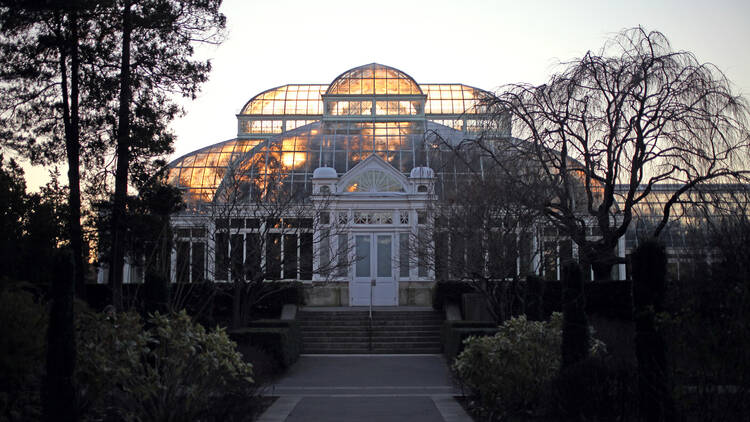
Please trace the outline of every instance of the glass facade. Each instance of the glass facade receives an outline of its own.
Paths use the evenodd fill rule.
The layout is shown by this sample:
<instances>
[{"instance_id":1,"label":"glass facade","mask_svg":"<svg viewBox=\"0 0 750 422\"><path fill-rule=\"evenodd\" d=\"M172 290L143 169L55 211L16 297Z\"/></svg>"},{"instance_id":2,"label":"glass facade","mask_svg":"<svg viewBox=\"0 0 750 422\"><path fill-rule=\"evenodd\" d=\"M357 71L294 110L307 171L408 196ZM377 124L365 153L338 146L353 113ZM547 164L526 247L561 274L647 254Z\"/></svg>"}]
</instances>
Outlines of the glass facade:
<instances>
[{"instance_id":1,"label":"glass facade","mask_svg":"<svg viewBox=\"0 0 750 422\"><path fill-rule=\"evenodd\" d=\"M238 116L238 138L213 145L183 156L170 164L169 182L184 190L187 202L205 203L233 198L259 199L272 190L284 189L303 196L311 194L311 178L314 169L323 166L333 167L340 176L372 154L376 154L405 175L414 167L429 166L437 170L438 190L442 192L459 177L469 171L465 164L456 160L449 150L476 132L487 128L481 123L486 115L481 102L492 94L461 84L418 84L406 73L390 67L373 63L346 71L329 84L289 84L262 92L246 103ZM499 128L500 135L509 134L508 128Z\"/></svg>"},{"instance_id":2,"label":"glass facade","mask_svg":"<svg viewBox=\"0 0 750 422\"><path fill-rule=\"evenodd\" d=\"M485 102L493 97L491 93L462 84L420 84L398 69L373 63L346 71L329 84L289 84L265 91L248 100L238 115L238 137L191 152L170 163L168 181L183 191L188 204L237 204L248 209L280 193L314 211L297 217L273 216L287 226L268 226L270 220L231 217L178 233L174 252L175 280L184 281L249 279L263 262L268 279L311 280L363 280L363 291L368 295L370 278L380 278L407 283L430 283L437 279L465 279L470 270L485 271L491 279L500 280L520 274L535 273L552 280L560 277L560 262L578 256L577 247L556 229L539 224L513 232L502 232L498 224L483 234L470 228L459 233L440 232L430 215L425 194L434 194L445 203L461 205L460 185L471 178L492 173L495 160L485 151L466 147L481 134L498 142L519 142L511 138L509 120L490 115ZM736 190L719 186L696 201L676 204L664 237L672 251L687 248L690 226L699 225L704 213L733 215L724 198ZM656 225L675 187L665 185L650 192L648 198L634 209L635 217L616 253L624 254L637 245L638 237ZM315 199L335 192L334 204L314 210ZM312 179L316 169L327 166L326 185ZM492 246L487 250L478 250L484 235ZM586 235L593 238L601 235L591 225ZM419 176L423 166L430 172L428 177ZM273 228L261 237L260 226ZM485 262L485 253L496 258ZM303 218L306 224L292 223Z\"/></svg>"}]
</instances>

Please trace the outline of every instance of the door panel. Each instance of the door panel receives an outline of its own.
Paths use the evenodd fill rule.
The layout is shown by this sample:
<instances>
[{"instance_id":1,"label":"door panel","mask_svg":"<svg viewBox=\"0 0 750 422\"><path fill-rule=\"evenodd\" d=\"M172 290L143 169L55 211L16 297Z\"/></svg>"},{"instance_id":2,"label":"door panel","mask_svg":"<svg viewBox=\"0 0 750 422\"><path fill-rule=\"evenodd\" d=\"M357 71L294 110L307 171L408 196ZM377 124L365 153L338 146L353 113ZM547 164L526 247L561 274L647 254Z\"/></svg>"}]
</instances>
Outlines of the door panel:
<instances>
[{"instance_id":1,"label":"door panel","mask_svg":"<svg viewBox=\"0 0 750 422\"><path fill-rule=\"evenodd\" d=\"M370 304L370 297L372 257L370 252L371 248L372 236L369 234L355 234L355 265L354 277L350 284L350 306L366 306Z\"/></svg>"},{"instance_id":2,"label":"door panel","mask_svg":"<svg viewBox=\"0 0 750 422\"><path fill-rule=\"evenodd\" d=\"M380 306L393 306L397 305L397 289L396 282L393 276L393 234L376 234L376 246L377 250L376 261L376 284L373 288L373 304Z\"/></svg>"},{"instance_id":3,"label":"door panel","mask_svg":"<svg viewBox=\"0 0 750 422\"><path fill-rule=\"evenodd\" d=\"M371 302L370 296L372 293L372 304L380 306L397 306L397 285L393 273L393 234L368 234L355 234L355 251L354 276L350 284L350 306L369 306Z\"/></svg>"}]
</instances>

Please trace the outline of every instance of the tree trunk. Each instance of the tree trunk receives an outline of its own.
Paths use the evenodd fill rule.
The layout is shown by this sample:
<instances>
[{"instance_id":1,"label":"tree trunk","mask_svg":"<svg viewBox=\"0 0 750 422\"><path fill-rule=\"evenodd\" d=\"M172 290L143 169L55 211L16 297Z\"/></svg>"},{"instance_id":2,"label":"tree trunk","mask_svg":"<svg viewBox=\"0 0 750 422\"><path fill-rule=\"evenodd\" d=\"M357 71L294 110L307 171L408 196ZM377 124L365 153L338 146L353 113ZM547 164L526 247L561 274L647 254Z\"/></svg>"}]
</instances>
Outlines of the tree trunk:
<instances>
[{"instance_id":1,"label":"tree trunk","mask_svg":"<svg viewBox=\"0 0 750 422\"><path fill-rule=\"evenodd\" d=\"M612 279L612 268L618 263L619 257L617 257L614 246L598 245L593 245L588 253L584 253L584 261L590 264L593 275L595 281L604 280L604 281Z\"/></svg>"},{"instance_id":2,"label":"tree trunk","mask_svg":"<svg viewBox=\"0 0 750 422\"><path fill-rule=\"evenodd\" d=\"M43 421L77 421L77 408L74 377L76 358L73 305L76 286L82 290L84 285L84 269L82 232L80 220L80 175L79 171L80 151L79 117L78 112L79 71L77 13L73 9L67 22L70 39L68 43L64 36L62 26L59 27L61 85L63 102L63 117L68 165L69 200L69 225L73 266L73 273L71 277L63 258L59 257L56 261L57 266L51 288L51 298L50 319L47 335L46 375L42 391ZM70 61L70 93L68 89L68 57ZM62 22L59 10L56 17Z\"/></svg>"},{"instance_id":3,"label":"tree trunk","mask_svg":"<svg viewBox=\"0 0 750 422\"><path fill-rule=\"evenodd\" d=\"M125 1L122 19L122 57L120 73L120 88L117 142L117 162L115 180L115 190L112 210L111 235L110 285L112 289L112 298L113 306L119 311L124 310L122 289L124 257L124 245L125 231L123 225L125 213L127 194L128 173L130 158L130 124L131 83L130 64L131 19L131 1Z\"/></svg>"}]
</instances>

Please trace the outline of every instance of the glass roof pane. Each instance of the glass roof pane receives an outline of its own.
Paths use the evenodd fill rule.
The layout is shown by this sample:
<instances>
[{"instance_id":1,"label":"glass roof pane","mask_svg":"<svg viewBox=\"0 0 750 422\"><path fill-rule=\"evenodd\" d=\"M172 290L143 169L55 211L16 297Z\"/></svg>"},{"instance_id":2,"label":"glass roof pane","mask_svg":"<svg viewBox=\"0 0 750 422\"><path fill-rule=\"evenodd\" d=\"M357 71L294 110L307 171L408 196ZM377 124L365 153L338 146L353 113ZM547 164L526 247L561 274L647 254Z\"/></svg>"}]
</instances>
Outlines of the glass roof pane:
<instances>
[{"instance_id":1,"label":"glass roof pane","mask_svg":"<svg viewBox=\"0 0 750 422\"><path fill-rule=\"evenodd\" d=\"M190 186L192 172L193 168L183 168L180 173L180 177L179 181L181 186Z\"/></svg>"},{"instance_id":2,"label":"glass roof pane","mask_svg":"<svg viewBox=\"0 0 750 422\"><path fill-rule=\"evenodd\" d=\"M381 95L386 94L386 79L382 79L378 78L379 79L375 79L375 94Z\"/></svg>"},{"instance_id":3,"label":"glass roof pane","mask_svg":"<svg viewBox=\"0 0 750 422\"><path fill-rule=\"evenodd\" d=\"M322 102L321 95L328 89L328 85L287 85L269 90L257 95L244 106L240 114L262 114L273 115L296 114L320 114L318 113L310 113L308 106L303 104L299 105L295 103L301 100L305 100L313 102ZM313 110L317 109L319 112L320 108L313 106Z\"/></svg>"},{"instance_id":4,"label":"glass roof pane","mask_svg":"<svg viewBox=\"0 0 750 422\"><path fill-rule=\"evenodd\" d=\"M421 94L421 90L414 80L404 73L395 69L375 63L372 63L346 72L337 78L330 86L327 92L328 94L351 95L371 95L394 94ZM388 85L386 79L393 79L398 81L398 92L395 91L396 84ZM355 85L361 82L361 89ZM343 83L349 80L351 85ZM389 89L389 85L393 87L393 90Z\"/></svg>"}]
</instances>

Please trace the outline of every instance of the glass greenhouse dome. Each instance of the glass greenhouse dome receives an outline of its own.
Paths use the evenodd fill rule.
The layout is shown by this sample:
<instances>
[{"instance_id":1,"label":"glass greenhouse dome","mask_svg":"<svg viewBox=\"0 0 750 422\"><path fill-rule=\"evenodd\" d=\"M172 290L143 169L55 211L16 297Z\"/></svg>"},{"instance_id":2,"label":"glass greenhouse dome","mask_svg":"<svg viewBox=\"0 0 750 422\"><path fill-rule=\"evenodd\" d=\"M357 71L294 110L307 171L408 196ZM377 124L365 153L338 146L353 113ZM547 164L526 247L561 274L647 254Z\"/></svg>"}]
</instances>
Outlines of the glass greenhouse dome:
<instances>
[{"instance_id":1,"label":"glass greenhouse dome","mask_svg":"<svg viewBox=\"0 0 750 422\"><path fill-rule=\"evenodd\" d=\"M264 91L248 101L238 115L238 138L218 143L182 156L170 163L169 182L182 189L188 202L207 203L218 201L229 192L251 199L260 199L269 187L282 187L301 197L311 194L313 171L319 167L333 167L340 177L372 154L377 155L406 176L415 167L429 166L435 170L438 193L458 174L470 171L446 154L446 150L481 131L487 115L482 101L492 97L489 92L461 84L419 84L407 74L394 68L375 63L371 63L344 72L327 85L286 85ZM497 135L509 135L509 128L499 128Z\"/></svg>"}]
</instances>

